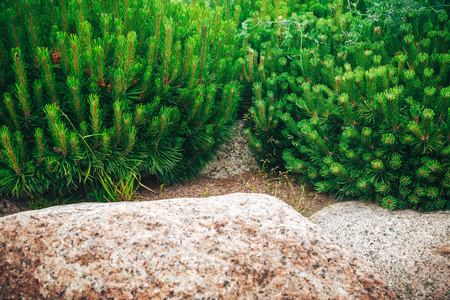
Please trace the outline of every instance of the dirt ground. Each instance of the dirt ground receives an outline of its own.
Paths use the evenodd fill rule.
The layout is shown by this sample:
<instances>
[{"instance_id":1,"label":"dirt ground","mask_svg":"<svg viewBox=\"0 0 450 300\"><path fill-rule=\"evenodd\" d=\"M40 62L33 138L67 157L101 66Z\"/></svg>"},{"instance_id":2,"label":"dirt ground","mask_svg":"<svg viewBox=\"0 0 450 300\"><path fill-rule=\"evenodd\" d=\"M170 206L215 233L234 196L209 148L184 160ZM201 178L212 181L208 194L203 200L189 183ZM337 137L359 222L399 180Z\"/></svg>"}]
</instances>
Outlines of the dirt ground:
<instances>
[{"instance_id":1,"label":"dirt ground","mask_svg":"<svg viewBox=\"0 0 450 300\"><path fill-rule=\"evenodd\" d=\"M306 217L310 216L317 211L327 206L337 202L333 197L329 195L319 194L303 186L284 175L269 176L261 171L247 171L231 178L215 179L202 176L190 182L171 186L158 185L153 182L147 182L144 179L143 184L153 190L153 192L141 188L139 200L144 201L179 198L198 198L223 195L235 193L257 193L270 195L284 201Z\"/></svg>"},{"instance_id":2,"label":"dirt ground","mask_svg":"<svg viewBox=\"0 0 450 300\"><path fill-rule=\"evenodd\" d=\"M165 199L184 198L199 198L237 193L255 193L268 194L284 201L295 209L305 217L309 217L317 211L332 204L338 202L330 195L319 194L304 187L285 175L274 175L270 176L260 171L255 170L242 173L231 178L219 179L215 179L202 176L187 183L168 186L159 184L155 181L149 178L142 180L142 184L153 191L150 191L144 188L140 188L137 193L134 201L149 201ZM0 217L29 209L27 204L23 201L9 197L0 197Z\"/></svg>"}]
</instances>

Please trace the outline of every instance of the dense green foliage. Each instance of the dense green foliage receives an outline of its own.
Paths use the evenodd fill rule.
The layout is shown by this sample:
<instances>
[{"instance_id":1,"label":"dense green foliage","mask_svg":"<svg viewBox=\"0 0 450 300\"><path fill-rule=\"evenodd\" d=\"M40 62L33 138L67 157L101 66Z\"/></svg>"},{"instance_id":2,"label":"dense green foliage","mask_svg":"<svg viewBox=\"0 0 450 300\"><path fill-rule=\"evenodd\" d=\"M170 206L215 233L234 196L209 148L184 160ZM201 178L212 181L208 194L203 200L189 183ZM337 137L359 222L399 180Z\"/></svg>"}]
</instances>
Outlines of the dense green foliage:
<instances>
[{"instance_id":1,"label":"dense green foliage","mask_svg":"<svg viewBox=\"0 0 450 300\"><path fill-rule=\"evenodd\" d=\"M63 193L83 185L90 186L112 180L124 180L130 183L130 176L155 175L163 182L177 182L186 180L197 174L213 156L216 150L230 134L235 121L239 98L239 86L236 82L234 63L241 54L237 41L235 22L223 20L220 16L220 11L176 1L153 1L127 0L123 1L63 0L18 0L0 4L1 36L0 45L0 192L20 197L35 196L48 192Z\"/></svg>"},{"instance_id":2,"label":"dense green foliage","mask_svg":"<svg viewBox=\"0 0 450 300\"><path fill-rule=\"evenodd\" d=\"M0 94L0 193L23 197L52 193L59 195L83 186L92 191L98 199L129 199L140 175L154 175L164 183L186 181L200 172L231 133L237 113L245 118L249 126L245 133L258 161L265 170L290 171L302 182L341 199L354 198L375 202L389 209L412 207L421 210L450 209L450 25L447 8L442 0L373 1L319 0L200 0L169 1L111 0L15 0L0 5Z\"/></svg>"},{"instance_id":3,"label":"dense green foliage","mask_svg":"<svg viewBox=\"0 0 450 300\"><path fill-rule=\"evenodd\" d=\"M219 7L223 8L224 16L228 19L234 19L239 26L243 22L254 21L256 17L260 21L268 21L278 19L279 16L286 17L292 14L310 10L319 14L326 11L326 6L330 0L211 0L206 2L208 2L210 7L215 8ZM203 1L195 0L185 0L185 2L194 3Z\"/></svg>"},{"instance_id":4,"label":"dense green foliage","mask_svg":"<svg viewBox=\"0 0 450 300\"><path fill-rule=\"evenodd\" d=\"M249 109L250 128L247 132L248 140L263 165L269 168L287 169L298 175L300 181L314 186L320 192L332 193L341 198L358 198L368 201L374 201L389 209L410 207L422 210L442 209L450 206L450 53L450 24L446 12L436 13L430 9L411 10L404 14L398 27L385 19L369 22L360 15L347 12L345 7L338 5L331 8L331 18L318 18L312 15L293 16L277 29L283 38L274 41L269 39L258 55L254 51L244 64L245 68L254 67L253 90L254 106Z\"/></svg>"},{"instance_id":5,"label":"dense green foliage","mask_svg":"<svg viewBox=\"0 0 450 300\"><path fill-rule=\"evenodd\" d=\"M251 135L247 129L249 144L254 148L258 160L264 167L284 169L283 165L282 154L289 143L281 134L280 119L282 107L286 106L284 99L289 93L301 91L301 85L305 80L301 74L303 61L302 56L310 50L318 54L313 60L314 75L306 79L310 82L316 81L321 68L319 56L335 52L341 47L345 50L346 45L351 45L359 41L363 29L356 26L349 26L353 18L350 13L342 15L342 5L337 13L334 8L328 12L330 16L339 14L340 20L319 18L310 12L280 20L274 24L264 24L247 30L247 36L244 42L244 47L247 51L247 56L241 59L241 64L244 90L243 95L243 101L255 104L249 111L251 122L256 125L254 129L258 136Z\"/></svg>"}]
</instances>

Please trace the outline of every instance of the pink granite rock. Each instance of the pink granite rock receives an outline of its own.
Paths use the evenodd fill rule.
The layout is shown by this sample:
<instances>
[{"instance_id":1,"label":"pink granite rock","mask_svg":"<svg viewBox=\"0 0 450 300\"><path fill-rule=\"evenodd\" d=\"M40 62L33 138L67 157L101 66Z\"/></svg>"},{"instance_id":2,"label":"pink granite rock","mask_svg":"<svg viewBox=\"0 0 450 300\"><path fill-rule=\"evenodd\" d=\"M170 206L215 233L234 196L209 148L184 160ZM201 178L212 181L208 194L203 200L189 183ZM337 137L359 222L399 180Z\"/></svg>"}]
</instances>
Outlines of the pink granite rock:
<instances>
[{"instance_id":1,"label":"pink granite rock","mask_svg":"<svg viewBox=\"0 0 450 300\"><path fill-rule=\"evenodd\" d=\"M356 258L353 253L326 235L324 231L309 221L283 202L270 196L255 194L234 194L226 196L197 199L178 199L157 201L98 204L82 204L54 207L36 211L23 212L0 219L0 298L55 299L103 298L128 299L198 298L213 299L392 299L396 297L371 266Z\"/></svg>"}]
</instances>

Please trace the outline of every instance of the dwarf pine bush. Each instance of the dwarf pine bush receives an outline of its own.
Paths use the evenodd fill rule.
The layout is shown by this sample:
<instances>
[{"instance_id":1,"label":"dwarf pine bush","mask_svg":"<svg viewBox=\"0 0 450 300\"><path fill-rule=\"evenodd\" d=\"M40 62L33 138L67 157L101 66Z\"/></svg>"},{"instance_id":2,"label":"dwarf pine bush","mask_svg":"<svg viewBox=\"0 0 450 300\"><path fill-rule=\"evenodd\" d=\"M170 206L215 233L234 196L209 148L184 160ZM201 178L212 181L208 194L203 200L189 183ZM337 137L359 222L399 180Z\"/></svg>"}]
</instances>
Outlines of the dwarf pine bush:
<instances>
[{"instance_id":1,"label":"dwarf pine bush","mask_svg":"<svg viewBox=\"0 0 450 300\"><path fill-rule=\"evenodd\" d=\"M301 56L304 50L313 49L323 54L334 52L338 45L357 42L360 33L353 30L346 22L351 22L353 17L348 13L342 16L342 5L339 12L332 11L339 14L342 20L327 19L317 18L312 11L298 15L294 14L289 18L283 18L274 22L254 22L257 26L249 28L243 42L243 48L247 53L240 61L242 71L243 103L252 103L253 107L249 108L249 114L252 130L245 130L251 147L255 150L257 159L263 167L269 169L276 168L284 170L284 164L282 158L282 153L290 143L282 134L280 119L283 109L290 109L291 105L286 105L285 96L293 92L300 93L302 83L306 80L301 75L303 64ZM312 61L313 65L311 70L303 69L309 82L314 81L320 71L319 60L316 56ZM329 46L322 43L329 38ZM334 36L342 39L334 41Z\"/></svg>"},{"instance_id":2,"label":"dwarf pine bush","mask_svg":"<svg viewBox=\"0 0 450 300\"><path fill-rule=\"evenodd\" d=\"M235 21L237 27L254 26L263 22L269 22L277 20L280 16L284 18L292 15L293 14L300 14L307 11L311 11L316 15L325 17L327 4L333 1L325 0L211 0L207 1L191 0L184 0L185 2L192 3L206 2L211 8L221 8L226 19L231 19Z\"/></svg>"},{"instance_id":3,"label":"dwarf pine bush","mask_svg":"<svg viewBox=\"0 0 450 300\"><path fill-rule=\"evenodd\" d=\"M59 0L18 0L0 4L1 35L0 46L0 193L24 197L50 192L62 193L105 176L121 179L133 174L154 175L163 182L177 182L186 180L197 174L214 155L215 151L230 134L235 120L239 97L234 64L241 54L235 33L236 24L223 18L220 10L207 9L197 4L188 5L177 1L149 1L127 0L123 1Z\"/></svg>"},{"instance_id":4,"label":"dwarf pine bush","mask_svg":"<svg viewBox=\"0 0 450 300\"><path fill-rule=\"evenodd\" d=\"M363 22L362 18L346 12L339 4L331 9L331 17L324 19L310 15L304 19L298 18L298 27L290 28L293 53L286 54L282 40L268 41L265 49L258 56L254 53L242 61L245 68L253 67L253 92L254 104L249 111L250 128L246 131L249 142L260 160L271 167L291 170L303 182L314 186L320 192L332 193L341 199L354 197L377 203L389 209L412 207L421 210L449 209L450 203L450 68L450 26L448 15L443 11L436 13L429 9L413 10L404 15L399 29L382 22ZM285 26L280 26L281 33L289 29Z\"/></svg>"}]
</instances>

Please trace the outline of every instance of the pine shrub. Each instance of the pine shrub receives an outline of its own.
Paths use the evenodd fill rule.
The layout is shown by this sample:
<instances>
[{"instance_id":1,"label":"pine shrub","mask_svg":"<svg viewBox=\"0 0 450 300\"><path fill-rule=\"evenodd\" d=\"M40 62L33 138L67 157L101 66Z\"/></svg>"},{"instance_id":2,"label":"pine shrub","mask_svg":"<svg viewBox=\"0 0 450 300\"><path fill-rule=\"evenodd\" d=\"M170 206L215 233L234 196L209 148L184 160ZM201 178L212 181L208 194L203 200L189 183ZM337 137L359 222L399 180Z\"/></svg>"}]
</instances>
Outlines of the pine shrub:
<instances>
[{"instance_id":1,"label":"pine shrub","mask_svg":"<svg viewBox=\"0 0 450 300\"><path fill-rule=\"evenodd\" d=\"M326 8L330 0L212 0L206 1L211 8L221 8L225 18L234 20L237 27L251 27L263 24L264 23L277 21L280 16L283 18L291 16L293 14L301 14L307 11L311 11L318 16L325 16L327 12ZM185 0L185 2L192 3L205 2L205 0L201 1L197 0Z\"/></svg>"},{"instance_id":2,"label":"pine shrub","mask_svg":"<svg viewBox=\"0 0 450 300\"><path fill-rule=\"evenodd\" d=\"M303 83L317 81L320 75L321 63L319 58L334 52L342 45L352 44L358 41L361 35L360 30L357 26L348 26L353 19L350 13L342 14L343 6L338 6L338 12L334 8L328 11L330 16L339 14L339 21L334 18L325 19L316 17L313 12L307 12L299 15L295 14L288 18L279 20L274 24L268 23L248 29L243 42L243 48L247 53L245 57L240 60L242 72L243 102L249 106L254 105L247 111L250 125L246 132L247 138L256 155L258 161L263 168L270 170L274 169L285 170L282 155L283 151L293 143L282 135L283 122L280 121L284 110L292 111L292 105L287 102L287 95L301 93ZM306 57L310 52L315 53L314 57ZM312 64L306 67L305 61ZM316 103L310 103L311 107Z\"/></svg>"},{"instance_id":3,"label":"pine shrub","mask_svg":"<svg viewBox=\"0 0 450 300\"><path fill-rule=\"evenodd\" d=\"M127 0L123 1L61 0L15 0L0 4L1 35L0 46L0 193L22 197L31 197L50 192L61 194L81 186L98 183L98 178L129 178L130 174L137 175L155 175L161 182L170 183L184 181L196 175L214 155L217 149L231 134L239 99L239 88L234 63L242 53L236 38L236 24L221 17L220 10L208 9L198 4L187 5L181 2L164 0L154 1Z\"/></svg>"},{"instance_id":4,"label":"pine shrub","mask_svg":"<svg viewBox=\"0 0 450 300\"><path fill-rule=\"evenodd\" d=\"M301 46L295 48L297 55L289 55L282 51L283 44L270 42L271 49L261 54L258 66L265 61L254 86L254 104L249 111L250 127L247 131L248 140L260 160L271 167L290 170L303 182L313 186L320 192L332 193L340 199L353 198L376 202L389 209L410 208L428 211L450 207L450 114L449 109L450 25L447 14L443 11L436 13L430 9L412 10L404 14L401 26L397 28L385 22L365 22L362 18L345 11L341 4L330 9L331 17L324 19L309 15L299 30L302 34ZM265 58L276 54L276 58L270 65ZM276 89L270 86L276 81Z\"/></svg>"}]
</instances>

